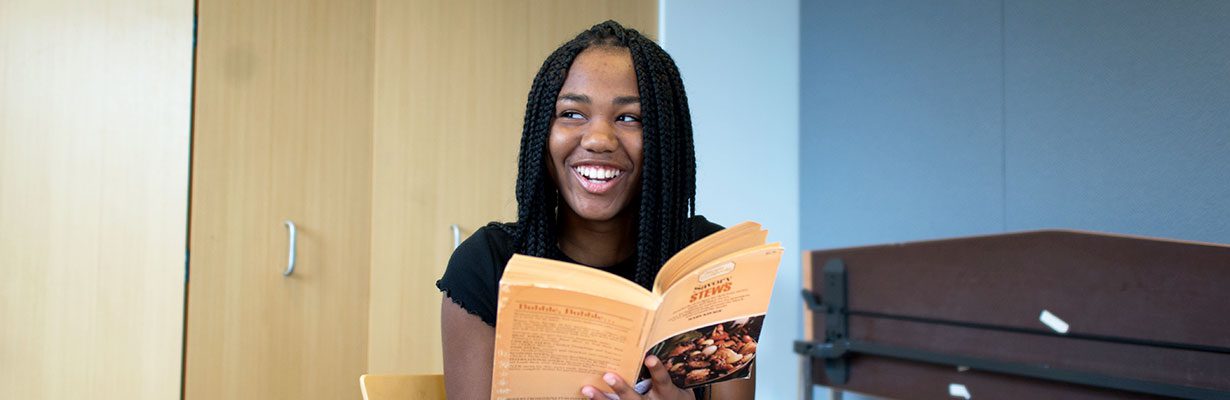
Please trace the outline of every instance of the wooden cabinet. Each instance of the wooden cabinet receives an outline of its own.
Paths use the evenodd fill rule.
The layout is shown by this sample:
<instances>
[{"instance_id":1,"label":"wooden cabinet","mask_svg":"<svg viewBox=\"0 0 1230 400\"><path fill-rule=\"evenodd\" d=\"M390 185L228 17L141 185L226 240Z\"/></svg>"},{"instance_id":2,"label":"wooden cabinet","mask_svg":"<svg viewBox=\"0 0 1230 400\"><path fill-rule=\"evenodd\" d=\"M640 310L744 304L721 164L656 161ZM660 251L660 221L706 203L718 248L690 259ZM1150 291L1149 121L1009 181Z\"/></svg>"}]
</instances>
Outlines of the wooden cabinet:
<instances>
[{"instance_id":1,"label":"wooden cabinet","mask_svg":"<svg viewBox=\"0 0 1230 400\"><path fill-rule=\"evenodd\" d=\"M441 372L438 279L453 248L450 224L458 224L466 235L489 221L515 219L514 180L522 114L531 78L548 53L577 32L610 17L651 34L657 30L655 1L475 1L305 0L301 1L202 1L199 5L190 223L191 277L188 289L184 386L186 399L253 398L337 399L359 397L357 378L362 373ZM295 273L284 277L289 242L284 220L292 220L298 228Z\"/></svg>"},{"instance_id":2,"label":"wooden cabinet","mask_svg":"<svg viewBox=\"0 0 1230 400\"><path fill-rule=\"evenodd\" d=\"M0 399L113 399L166 400L179 396L183 315L192 66L192 3L145 0L0 0Z\"/></svg>"},{"instance_id":3,"label":"wooden cabinet","mask_svg":"<svg viewBox=\"0 0 1230 400\"><path fill-rule=\"evenodd\" d=\"M194 118L189 287L188 291L184 391L188 399L334 399L354 397L357 375L366 369L368 290L370 257L372 52L373 1L204 1L199 4L195 111ZM286 277L289 241L287 219L297 225L295 272Z\"/></svg>"}]
</instances>

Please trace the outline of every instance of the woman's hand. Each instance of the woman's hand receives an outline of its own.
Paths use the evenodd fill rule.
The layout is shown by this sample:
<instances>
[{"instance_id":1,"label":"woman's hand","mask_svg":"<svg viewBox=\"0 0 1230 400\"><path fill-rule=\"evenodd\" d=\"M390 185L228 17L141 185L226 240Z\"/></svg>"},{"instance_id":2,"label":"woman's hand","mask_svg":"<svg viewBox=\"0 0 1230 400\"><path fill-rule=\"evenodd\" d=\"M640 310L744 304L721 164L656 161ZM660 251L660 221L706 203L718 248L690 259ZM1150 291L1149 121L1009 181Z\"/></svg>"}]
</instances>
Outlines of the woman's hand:
<instances>
[{"instance_id":1,"label":"woman's hand","mask_svg":"<svg viewBox=\"0 0 1230 400\"><path fill-rule=\"evenodd\" d=\"M667 371L658 358L651 355L644 360L644 364L650 373L652 385L650 391L642 395L615 373L606 373L602 379L609 384L615 392L611 393L604 393L590 385L582 388L581 393L591 399L603 400L607 399L630 400L696 400L693 392L689 390L684 390L676 386L670 379Z\"/></svg>"}]
</instances>

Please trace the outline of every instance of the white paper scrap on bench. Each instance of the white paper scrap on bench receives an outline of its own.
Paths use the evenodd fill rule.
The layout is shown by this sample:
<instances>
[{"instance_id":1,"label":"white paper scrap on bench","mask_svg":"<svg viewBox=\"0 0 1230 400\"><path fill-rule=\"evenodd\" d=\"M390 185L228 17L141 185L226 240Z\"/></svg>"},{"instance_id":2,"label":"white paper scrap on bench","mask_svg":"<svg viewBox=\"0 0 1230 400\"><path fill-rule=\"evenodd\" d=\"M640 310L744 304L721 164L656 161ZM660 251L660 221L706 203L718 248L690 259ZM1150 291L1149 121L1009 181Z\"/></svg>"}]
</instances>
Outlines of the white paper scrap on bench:
<instances>
[{"instance_id":1,"label":"white paper scrap on bench","mask_svg":"<svg viewBox=\"0 0 1230 400\"><path fill-rule=\"evenodd\" d=\"M1065 334L1069 331L1070 325L1057 316L1045 309L1041 312L1039 319L1041 322L1055 331L1062 334Z\"/></svg>"},{"instance_id":2,"label":"white paper scrap on bench","mask_svg":"<svg viewBox=\"0 0 1230 400\"><path fill-rule=\"evenodd\" d=\"M971 395L965 385L961 384L954 383L950 383L949 388L949 395L952 397L957 397L962 398L967 400L971 399Z\"/></svg>"}]
</instances>

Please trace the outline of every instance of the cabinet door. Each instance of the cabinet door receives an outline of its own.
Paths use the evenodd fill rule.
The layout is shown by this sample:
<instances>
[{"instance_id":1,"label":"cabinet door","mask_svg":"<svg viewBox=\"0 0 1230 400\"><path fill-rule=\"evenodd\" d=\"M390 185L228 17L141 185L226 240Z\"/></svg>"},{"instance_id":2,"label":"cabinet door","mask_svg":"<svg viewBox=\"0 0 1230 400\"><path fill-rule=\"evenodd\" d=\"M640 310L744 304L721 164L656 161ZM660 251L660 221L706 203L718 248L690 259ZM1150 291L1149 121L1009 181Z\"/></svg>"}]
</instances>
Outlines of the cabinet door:
<instances>
[{"instance_id":1,"label":"cabinet door","mask_svg":"<svg viewBox=\"0 0 1230 400\"><path fill-rule=\"evenodd\" d=\"M371 305L369 367L371 373L439 373L442 369L439 315L441 295L433 284L443 272L453 248L449 225L458 224L464 237L490 221L516 220L515 183L517 158L526 98L533 76L550 52L579 32L605 20L613 18L654 38L657 24L657 0L552 1L422 0L401 1L380 0L376 29L372 228Z\"/></svg>"},{"instance_id":2,"label":"cabinet door","mask_svg":"<svg viewBox=\"0 0 1230 400\"><path fill-rule=\"evenodd\" d=\"M192 4L184 1L130 0L0 0L0 399L111 399L142 400L169 399L178 397L182 348L184 251L186 238L192 58Z\"/></svg>"},{"instance_id":3,"label":"cabinet door","mask_svg":"<svg viewBox=\"0 0 1230 400\"><path fill-rule=\"evenodd\" d=\"M359 398L357 379L366 370L370 235L372 40L372 1L201 1L195 91L190 281L188 291L184 390L186 399L326 399ZM283 276L288 263L288 219L297 225L296 264L293 275Z\"/></svg>"}]
</instances>

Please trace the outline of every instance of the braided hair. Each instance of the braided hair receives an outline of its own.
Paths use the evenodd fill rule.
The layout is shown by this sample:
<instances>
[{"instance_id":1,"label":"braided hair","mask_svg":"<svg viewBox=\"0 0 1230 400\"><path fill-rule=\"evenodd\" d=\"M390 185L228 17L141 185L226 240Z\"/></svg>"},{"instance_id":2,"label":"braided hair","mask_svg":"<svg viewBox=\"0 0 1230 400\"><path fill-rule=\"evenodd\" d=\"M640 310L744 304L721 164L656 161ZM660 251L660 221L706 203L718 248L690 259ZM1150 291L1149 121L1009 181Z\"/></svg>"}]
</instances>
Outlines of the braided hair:
<instances>
[{"instance_id":1,"label":"braided hair","mask_svg":"<svg viewBox=\"0 0 1230 400\"><path fill-rule=\"evenodd\" d=\"M520 149L516 194L518 205L518 222L510 232L515 239L516 252L544 258L557 242L557 207L560 203L559 192L547 169L548 141L557 98L573 61L584 50L593 47L624 47L630 51L642 107L643 149L642 175L639 200L627 207L639 206L636 243L637 257L635 282L648 289L658 270L667 259L688 244L692 238L691 218L695 213L695 159L691 121L684 87L677 67L672 58L658 45L635 30L626 28L614 21L607 21L591 27L557 49L544 61L529 90Z\"/></svg>"}]
</instances>

